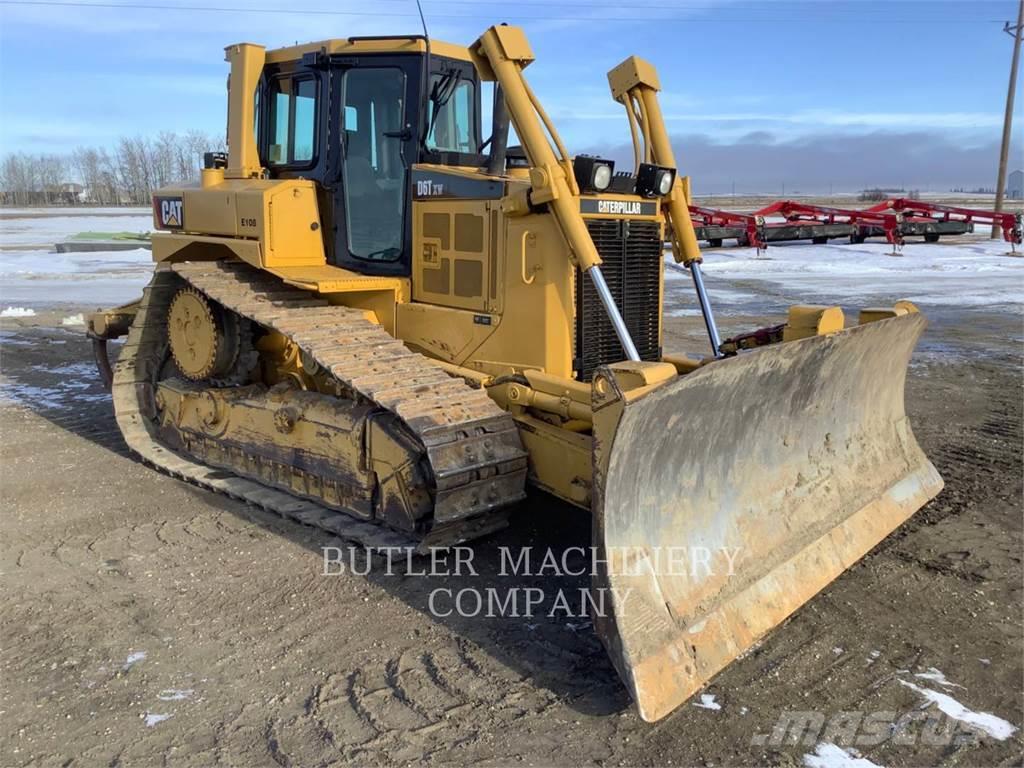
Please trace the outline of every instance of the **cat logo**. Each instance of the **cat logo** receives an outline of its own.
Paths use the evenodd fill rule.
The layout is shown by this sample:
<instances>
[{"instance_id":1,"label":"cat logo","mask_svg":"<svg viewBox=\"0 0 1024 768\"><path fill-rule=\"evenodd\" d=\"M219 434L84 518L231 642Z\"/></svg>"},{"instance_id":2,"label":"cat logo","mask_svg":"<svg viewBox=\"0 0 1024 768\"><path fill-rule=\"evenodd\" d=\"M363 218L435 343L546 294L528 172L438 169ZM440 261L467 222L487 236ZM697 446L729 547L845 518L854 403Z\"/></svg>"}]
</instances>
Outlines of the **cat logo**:
<instances>
[{"instance_id":1,"label":"cat logo","mask_svg":"<svg viewBox=\"0 0 1024 768\"><path fill-rule=\"evenodd\" d=\"M183 205L183 201L181 197L164 197L160 198L154 198L154 210L156 217L156 224L157 228L171 229L180 229L184 227Z\"/></svg>"}]
</instances>

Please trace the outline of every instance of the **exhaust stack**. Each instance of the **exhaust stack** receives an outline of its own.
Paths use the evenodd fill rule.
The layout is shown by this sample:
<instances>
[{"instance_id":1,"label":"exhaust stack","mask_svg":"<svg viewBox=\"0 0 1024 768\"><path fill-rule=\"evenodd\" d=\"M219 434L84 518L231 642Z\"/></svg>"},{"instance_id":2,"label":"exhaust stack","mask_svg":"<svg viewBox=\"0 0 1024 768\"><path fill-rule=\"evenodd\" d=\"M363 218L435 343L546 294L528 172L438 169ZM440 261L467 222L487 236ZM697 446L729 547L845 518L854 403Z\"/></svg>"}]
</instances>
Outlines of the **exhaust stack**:
<instances>
[{"instance_id":1,"label":"exhaust stack","mask_svg":"<svg viewBox=\"0 0 1024 768\"><path fill-rule=\"evenodd\" d=\"M231 66L229 84L227 141L229 152L225 178L249 178L260 175L262 171L258 154L254 129L255 121L255 93L265 61L265 47L247 42L229 46L225 50L225 59Z\"/></svg>"}]
</instances>

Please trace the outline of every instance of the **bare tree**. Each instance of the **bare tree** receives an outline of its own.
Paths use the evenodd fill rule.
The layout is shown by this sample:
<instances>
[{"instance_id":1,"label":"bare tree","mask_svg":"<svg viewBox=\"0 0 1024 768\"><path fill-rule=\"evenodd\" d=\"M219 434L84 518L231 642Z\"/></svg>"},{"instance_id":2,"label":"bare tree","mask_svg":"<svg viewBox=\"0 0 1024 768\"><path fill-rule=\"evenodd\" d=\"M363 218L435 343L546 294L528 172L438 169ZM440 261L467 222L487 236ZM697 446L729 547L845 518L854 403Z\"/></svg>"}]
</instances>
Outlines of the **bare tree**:
<instances>
[{"instance_id":1,"label":"bare tree","mask_svg":"<svg viewBox=\"0 0 1024 768\"><path fill-rule=\"evenodd\" d=\"M86 147L78 147L72 152L71 163L77 176L85 189L85 193L90 196L93 201L103 204L108 201L97 199L99 192L100 176L98 152L94 148Z\"/></svg>"},{"instance_id":2,"label":"bare tree","mask_svg":"<svg viewBox=\"0 0 1024 768\"><path fill-rule=\"evenodd\" d=\"M155 141L149 145L150 164L152 172L151 182L156 189L175 182L184 180L178 172L176 157L178 148L181 142L178 136L174 133L165 131L160 133Z\"/></svg>"},{"instance_id":3,"label":"bare tree","mask_svg":"<svg viewBox=\"0 0 1024 768\"><path fill-rule=\"evenodd\" d=\"M9 201L15 205L27 205L30 192L30 182L24 162L24 154L10 154L5 157L0 170L0 182Z\"/></svg>"},{"instance_id":4,"label":"bare tree","mask_svg":"<svg viewBox=\"0 0 1024 768\"><path fill-rule=\"evenodd\" d=\"M58 203L62 201L63 184L66 177L67 162L63 157L56 155L39 155L38 160L38 175L44 204L48 205Z\"/></svg>"},{"instance_id":5,"label":"bare tree","mask_svg":"<svg viewBox=\"0 0 1024 768\"><path fill-rule=\"evenodd\" d=\"M102 147L76 147L68 155L11 153L0 159L0 202L16 205L50 205L69 201L64 187L72 181L78 181L85 189L85 198L88 202L102 205L147 204L155 190L168 185L198 183L204 152L223 151L225 147L223 138L210 136L200 131L191 130L183 134L162 131L154 140L144 137L122 137L111 151Z\"/></svg>"},{"instance_id":6,"label":"bare tree","mask_svg":"<svg viewBox=\"0 0 1024 768\"><path fill-rule=\"evenodd\" d=\"M98 151L98 159L100 171L101 187L107 199L113 204L119 205L125 202L123 189L119 186L115 162L105 148Z\"/></svg>"},{"instance_id":7,"label":"bare tree","mask_svg":"<svg viewBox=\"0 0 1024 768\"><path fill-rule=\"evenodd\" d=\"M62 197L62 186L67 164L64 158L54 155L32 155L25 153L17 153L6 156L0 166L0 185L3 189L5 201L18 205L45 205L60 201Z\"/></svg>"}]
</instances>

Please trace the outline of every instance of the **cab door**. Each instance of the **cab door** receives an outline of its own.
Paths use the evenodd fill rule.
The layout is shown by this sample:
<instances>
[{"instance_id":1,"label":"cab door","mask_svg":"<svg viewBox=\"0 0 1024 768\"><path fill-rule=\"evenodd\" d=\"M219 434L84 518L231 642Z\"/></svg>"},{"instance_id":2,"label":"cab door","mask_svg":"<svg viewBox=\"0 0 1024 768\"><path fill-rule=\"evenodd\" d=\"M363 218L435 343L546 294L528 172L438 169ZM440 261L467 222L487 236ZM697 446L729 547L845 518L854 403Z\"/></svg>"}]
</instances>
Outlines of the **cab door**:
<instances>
[{"instance_id":1,"label":"cab door","mask_svg":"<svg viewBox=\"0 0 1024 768\"><path fill-rule=\"evenodd\" d=\"M340 160L333 196L336 264L365 274L408 275L410 270L409 193L409 169L416 150L416 91L418 79L407 57L367 57L340 67L335 72L339 128L336 135Z\"/></svg>"}]
</instances>

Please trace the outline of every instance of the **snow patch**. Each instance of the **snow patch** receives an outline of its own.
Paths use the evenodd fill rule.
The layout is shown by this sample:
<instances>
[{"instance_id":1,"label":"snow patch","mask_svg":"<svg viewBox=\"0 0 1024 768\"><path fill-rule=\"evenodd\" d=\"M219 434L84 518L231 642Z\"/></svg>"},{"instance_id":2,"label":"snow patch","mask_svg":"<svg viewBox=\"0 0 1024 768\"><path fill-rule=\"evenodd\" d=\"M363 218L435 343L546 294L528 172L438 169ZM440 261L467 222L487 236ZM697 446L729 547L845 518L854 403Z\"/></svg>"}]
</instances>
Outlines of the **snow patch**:
<instances>
[{"instance_id":1,"label":"snow patch","mask_svg":"<svg viewBox=\"0 0 1024 768\"><path fill-rule=\"evenodd\" d=\"M30 215L23 218L4 217L0 222L0 239L6 247L29 246L51 246L55 243L83 232L147 232L153 228L152 213L144 209L120 209L107 211L90 211L90 215L78 215L74 212L63 210L48 211L49 216ZM25 211L30 214L35 212Z\"/></svg>"},{"instance_id":2,"label":"snow patch","mask_svg":"<svg viewBox=\"0 0 1024 768\"><path fill-rule=\"evenodd\" d=\"M68 377L82 377L95 378L97 374L95 366L89 363L67 363L55 366L39 365L35 365L31 366L32 370Z\"/></svg>"},{"instance_id":3,"label":"snow patch","mask_svg":"<svg viewBox=\"0 0 1024 768\"><path fill-rule=\"evenodd\" d=\"M0 317L9 318L33 317L37 314L33 309L21 307L8 307L0 311Z\"/></svg>"},{"instance_id":4,"label":"snow patch","mask_svg":"<svg viewBox=\"0 0 1024 768\"><path fill-rule=\"evenodd\" d=\"M905 246L900 257L891 257L891 247L882 242L853 245L839 242L820 245L808 243L777 244L770 247L770 270L753 248L732 248L704 254L703 270L708 290L713 291L734 281L778 286L784 296L801 296L805 302L816 296L824 303L874 301L905 298L923 305L991 306L1000 304L1018 306L1024 304L1024 259L1007 258L1008 243L981 239L952 239L934 244L911 241ZM687 274L669 257L666 261L666 280L686 278Z\"/></svg>"},{"instance_id":5,"label":"snow patch","mask_svg":"<svg viewBox=\"0 0 1024 768\"><path fill-rule=\"evenodd\" d=\"M991 713L977 712L968 709L949 695L929 689L920 687L908 681L898 680L899 683L913 690L924 698L930 704L934 704L946 715L1001 741L1007 739L1018 729L1007 721Z\"/></svg>"},{"instance_id":6,"label":"snow patch","mask_svg":"<svg viewBox=\"0 0 1024 768\"><path fill-rule=\"evenodd\" d=\"M165 689L158 694L157 698L162 701L175 701L188 699L192 697L194 693L194 689Z\"/></svg>"},{"instance_id":7,"label":"snow patch","mask_svg":"<svg viewBox=\"0 0 1024 768\"><path fill-rule=\"evenodd\" d=\"M33 342L23 338L20 338L13 333L8 331L0 331L0 346L6 345L27 347L34 346Z\"/></svg>"},{"instance_id":8,"label":"snow patch","mask_svg":"<svg viewBox=\"0 0 1024 768\"><path fill-rule=\"evenodd\" d=\"M934 667L930 667L926 672L919 673L915 673L915 677L925 679L939 684L945 687L954 687L966 690L965 686L953 683L947 680L943 673Z\"/></svg>"},{"instance_id":9,"label":"snow patch","mask_svg":"<svg viewBox=\"0 0 1024 768\"><path fill-rule=\"evenodd\" d=\"M0 379L0 402L36 409L69 410L78 407L83 403L104 402L110 400L110 394L106 392L93 393L80 391L89 388L92 384L79 382L57 388L31 386Z\"/></svg>"},{"instance_id":10,"label":"snow patch","mask_svg":"<svg viewBox=\"0 0 1024 768\"><path fill-rule=\"evenodd\" d=\"M173 714L160 714L147 712L144 716L144 720L147 727L152 727L160 723L173 717Z\"/></svg>"},{"instance_id":11,"label":"snow patch","mask_svg":"<svg viewBox=\"0 0 1024 768\"><path fill-rule=\"evenodd\" d=\"M693 706L711 710L721 710L721 705L715 701L715 696L710 694L700 694L700 701L693 702Z\"/></svg>"},{"instance_id":12,"label":"snow patch","mask_svg":"<svg viewBox=\"0 0 1024 768\"><path fill-rule=\"evenodd\" d=\"M78 326L85 325L84 317L82 313L81 313L63 318L61 322L63 326Z\"/></svg>"},{"instance_id":13,"label":"snow patch","mask_svg":"<svg viewBox=\"0 0 1024 768\"><path fill-rule=\"evenodd\" d=\"M0 220L0 290L6 301L45 307L55 304L106 305L124 303L137 297L139 290L148 282L153 270L152 255L148 250L48 253L29 243L22 244L22 237L9 234L10 222ZM67 222L78 231L79 223L71 221L75 217L48 217L35 220L33 225L46 228L37 236L50 243L60 238L59 228Z\"/></svg>"},{"instance_id":14,"label":"snow patch","mask_svg":"<svg viewBox=\"0 0 1024 768\"><path fill-rule=\"evenodd\" d=\"M146 658L147 654L145 651L140 651L136 652L133 652L128 655L122 669L126 671L136 664L142 661Z\"/></svg>"},{"instance_id":15,"label":"snow patch","mask_svg":"<svg viewBox=\"0 0 1024 768\"><path fill-rule=\"evenodd\" d=\"M879 768L877 764L865 758L857 756L834 744L828 743L821 743L816 746L814 755L809 753L803 756L803 763L808 768Z\"/></svg>"}]
</instances>

